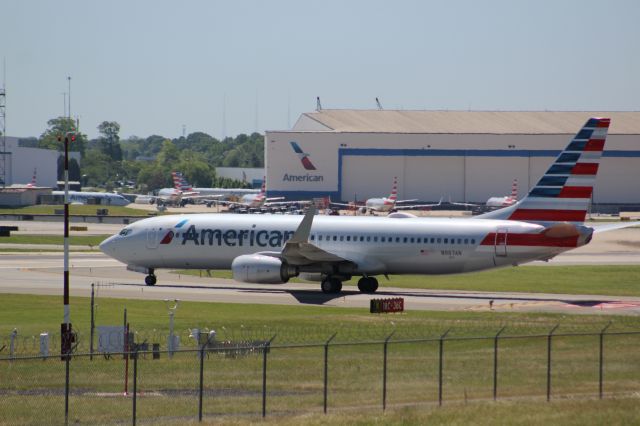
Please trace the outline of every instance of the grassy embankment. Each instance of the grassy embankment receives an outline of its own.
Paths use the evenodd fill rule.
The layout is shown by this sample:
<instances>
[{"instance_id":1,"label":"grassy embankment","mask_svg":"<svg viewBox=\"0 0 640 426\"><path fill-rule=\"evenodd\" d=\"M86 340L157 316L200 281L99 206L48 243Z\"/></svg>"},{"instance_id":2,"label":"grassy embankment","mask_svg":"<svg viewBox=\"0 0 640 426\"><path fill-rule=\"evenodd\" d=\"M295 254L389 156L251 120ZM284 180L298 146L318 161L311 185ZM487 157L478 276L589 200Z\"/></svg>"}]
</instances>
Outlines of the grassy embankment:
<instances>
[{"instance_id":1,"label":"grassy embankment","mask_svg":"<svg viewBox=\"0 0 640 426\"><path fill-rule=\"evenodd\" d=\"M470 274L433 276L408 275L404 276L391 276L389 282L382 276L378 277L381 286L379 291L384 291L385 286L394 287L451 290L517 292L531 292L565 294L583 294L625 296L640 296L640 265L596 265L594 266L526 266L502 269ZM205 270L180 270L175 272L179 274L207 277L231 278L231 271L215 270L209 272ZM344 283L346 287L357 285L357 277ZM318 286L317 282L308 284Z\"/></svg>"},{"instance_id":2,"label":"grassy embankment","mask_svg":"<svg viewBox=\"0 0 640 426\"><path fill-rule=\"evenodd\" d=\"M605 401L583 400L597 395L598 336L561 336L571 332L598 332L612 319L611 332L640 329L640 318L533 314L454 312L411 312L386 316L369 314L366 310L301 306L237 305L185 302L179 305L174 324L184 346L194 347L187 336L189 328L216 328L219 340L264 340L276 335L269 357L267 409L272 422L325 424L382 423L423 424L427 422L505 424L553 423L584 424L600 419L608 424L626 424L639 415L637 400L630 395L640 387L639 336L608 335L605 340ZM195 353L182 353L169 360L164 353L158 361L148 355L139 362L138 387L143 392L138 401L138 420L155 419L166 424L196 421L197 407L198 360ZM52 422L62 421L64 365L57 359L0 362L0 410L7 423L38 423L44 411ZM204 381L205 385L204 414L209 421L251 422L257 420L261 409L262 355L256 353L230 357L211 353L205 360ZM117 357L107 360L99 356L96 360L74 359L71 371L72 392L70 409L72 422L111 423L130 419L131 399L123 396L123 360ZM3 341L13 327L18 327L21 347L38 344L29 337L45 330L57 330L61 319L60 297L3 295L3 309L0 313ZM137 341L160 342L165 347L167 328L167 311L164 302L98 298L97 325L121 325L124 306ZM446 340L444 346L444 409L437 409L438 341L398 343L406 339L435 338L450 328L449 337L492 336L505 325L504 338L500 343L498 403L492 402L493 340ZM329 350L329 417L321 416L323 385L323 346L282 347L286 344L322 343L337 330L337 334ZM81 349L88 349L89 301L85 298L71 298L72 322L80 334ZM555 403L542 402L546 391L546 337L512 338L517 335L543 335L559 323L553 343L553 392ZM388 349L388 413L381 412L382 368L382 340L395 330ZM360 345L343 345L354 340ZM227 414L241 417L220 418Z\"/></svg>"}]
</instances>

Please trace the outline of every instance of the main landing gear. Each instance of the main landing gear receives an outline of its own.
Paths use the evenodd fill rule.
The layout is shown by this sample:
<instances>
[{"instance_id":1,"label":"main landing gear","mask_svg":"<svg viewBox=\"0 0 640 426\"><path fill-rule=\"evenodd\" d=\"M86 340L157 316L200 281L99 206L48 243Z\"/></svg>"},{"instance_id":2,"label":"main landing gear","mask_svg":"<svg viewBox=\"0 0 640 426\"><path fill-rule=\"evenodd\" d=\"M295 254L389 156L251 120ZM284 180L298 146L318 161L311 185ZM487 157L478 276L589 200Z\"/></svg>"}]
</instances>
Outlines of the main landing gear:
<instances>
[{"instance_id":1,"label":"main landing gear","mask_svg":"<svg viewBox=\"0 0 640 426\"><path fill-rule=\"evenodd\" d=\"M335 277L326 277L321 283L321 288L324 293L328 294L335 293L339 293L342 288L342 281Z\"/></svg>"},{"instance_id":2,"label":"main landing gear","mask_svg":"<svg viewBox=\"0 0 640 426\"><path fill-rule=\"evenodd\" d=\"M330 276L323 279L321 283L321 288L324 294L330 294L339 293L342 289L342 282L339 278ZM374 277L363 276L358 282L358 286L359 290L363 293L374 293L378 288L378 280Z\"/></svg>"},{"instance_id":3,"label":"main landing gear","mask_svg":"<svg viewBox=\"0 0 640 426\"><path fill-rule=\"evenodd\" d=\"M370 277L364 276L358 280L358 287L361 292L366 293L374 293L378 288L378 282L376 278L374 277Z\"/></svg>"},{"instance_id":4,"label":"main landing gear","mask_svg":"<svg viewBox=\"0 0 640 426\"><path fill-rule=\"evenodd\" d=\"M145 283L147 286L151 286L155 285L157 281L157 277L155 276L154 271L153 269L149 269L149 273L145 278Z\"/></svg>"}]
</instances>

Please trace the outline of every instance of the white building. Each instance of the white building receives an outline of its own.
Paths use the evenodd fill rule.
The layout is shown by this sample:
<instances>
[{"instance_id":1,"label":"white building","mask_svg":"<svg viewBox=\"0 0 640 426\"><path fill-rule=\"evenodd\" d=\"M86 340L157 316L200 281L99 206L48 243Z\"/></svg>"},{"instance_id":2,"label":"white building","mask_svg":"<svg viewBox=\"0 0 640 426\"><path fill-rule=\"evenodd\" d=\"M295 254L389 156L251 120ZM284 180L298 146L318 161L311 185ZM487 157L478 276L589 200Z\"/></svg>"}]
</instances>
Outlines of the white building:
<instances>
[{"instance_id":1,"label":"white building","mask_svg":"<svg viewBox=\"0 0 640 426\"><path fill-rule=\"evenodd\" d=\"M268 195L299 199L329 195L334 200L350 201L389 195L394 175L399 179L399 198L436 202L442 197L456 201L484 203L489 197L510 194L513 179L518 178L521 195L533 186L572 137L591 116L611 117L611 125L594 192L594 203L640 204L640 112L505 112L437 111L349 110L323 110L301 115L291 131L267 131L265 138L265 158Z\"/></svg>"},{"instance_id":2,"label":"white building","mask_svg":"<svg viewBox=\"0 0 640 426\"><path fill-rule=\"evenodd\" d=\"M57 184L57 167L58 157L63 154L55 150L37 148L23 147L18 145L19 138L6 136L6 152L0 152L0 161L5 157L5 164L6 186L10 186L14 184L21 185L27 184L31 182L33 175L35 169L37 172L37 186L56 188ZM71 152L70 157L80 161L80 154L77 152Z\"/></svg>"}]
</instances>

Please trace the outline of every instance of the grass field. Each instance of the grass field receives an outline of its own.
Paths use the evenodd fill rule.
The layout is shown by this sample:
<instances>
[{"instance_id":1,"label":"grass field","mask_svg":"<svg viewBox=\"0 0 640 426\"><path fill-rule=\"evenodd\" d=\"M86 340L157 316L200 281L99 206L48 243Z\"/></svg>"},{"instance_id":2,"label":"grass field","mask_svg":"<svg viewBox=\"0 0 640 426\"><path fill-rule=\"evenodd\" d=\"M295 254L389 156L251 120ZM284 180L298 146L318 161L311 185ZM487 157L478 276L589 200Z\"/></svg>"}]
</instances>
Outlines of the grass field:
<instances>
[{"instance_id":1,"label":"grass field","mask_svg":"<svg viewBox=\"0 0 640 426\"><path fill-rule=\"evenodd\" d=\"M64 241L63 236L55 235L17 235L15 234L9 237L4 237L0 238L0 247L1 249L3 244L20 244L41 245L45 244L62 245ZM111 235L70 235L69 240L70 245L79 245L98 246L102 241Z\"/></svg>"},{"instance_id":2,"label":"grass field","mask_svg":"<svg viewBox=\"0 0 640 426\"><path fill-rule=\"evenodd\" d=\"M382 276L378 277L381 290L386 286L392 287L452 290L555 293L564 294L583 294L625 296L640 296L640 265L619 265L609 266L525 266L495 270L470 274L430 276L407 275L403 276L399 275L391 276L389 282ZM223 271L179 270L174 273L204 277L231 278L231 271ZM348 286L357 286L357 278L343 283ZM319 283L308 283L312 286L319 286ZM291 282L303 282L298 279Z\"/></svg>"},{"instance_id":3,"label":"grass field","mask_svg":"<svg viewBox=\"0 0 640 426\"><path fill-rule=\"evenodd\" d=\"M583 401L597 394L598 336L562 336L566 333L597 333L611 320L610 332L640 330L640 318L629 316L575 316L544 314L449 312L409 312L384 316L369 314L366 310L307 306L234 305L210 303L183 302L175 314L175 328L184 348L196 347L187 330L195 328L218 330L218 339L234 342L275 338L269 356L267 409L270 421L287 424L371 424L477 423L522 424L546 422L580 424L606 419L608 424L625 424L638 413L637 400L632 395L640 389L640 335L611 335L606 337L605 401ZM163 424L196 422L197 407L198 359L194 352L184 352L169 360L164 353L159 361L145 355L138 363L138 386L144 393L138 400L138 419ZM37 414L45 412L52 423L63 421L62 380L65 366L58 359L0 362L0 424L37 424L43 419ZM233 356L210 354L204 362L204 416L210 422L250 423L258 420L261 409L262 357L260 353ZM123 361L118 356L109 360L99 357L93 361L81 357L71 361L71 422L101 424L127 421L131 412L131 397L123 397ZM3 308L0 312L0 347L8 344L7 336L15 326L18 330L17 347L24 352L37 352L37 334L58 329L62 314L60 297L20 295L2 295ZM121 325L124 307L137 341L160 342L164 350L168 322L165 302L97 298L97 325ZM71 298L73 328L79 332L80 351L88 350L89 299ZM560 323L553 345L553 403L540 402L546 392L546 337L514 337L544 334ZM493 339L455 340L462 337L493 336L503 326L505 339L500 341L499 398L507 399L492 403ZM438 341L406 341L437 337L449 328L449 337L444 346L443 409L437 408ZM387 413L381 414L382 340L395 330L388 352ZM329 417L321 416L323 388L323 346L317 346L336 333L329 351L328 388ZM52 336L54 354L60 337Z\"/></svg>"},{"instance_id":4,"label":"grass field","mask_svg":"<svg viewBox=\"0 0 640 426\"><path fill-rule=\"evenodd\" d=\"M149 212L145 210L121 206L84 205L71 204L69 210L71 215L91 215L95 216L98 208L99 209L107 208L110 216L149 216ZM30 206L17 208L10 208L0 207L0 214L28 214L30 215L39 214L54 215L56 210L60 210L64 208L62 205L38 205L34 206Z\"/></svg>"}]
</instances>

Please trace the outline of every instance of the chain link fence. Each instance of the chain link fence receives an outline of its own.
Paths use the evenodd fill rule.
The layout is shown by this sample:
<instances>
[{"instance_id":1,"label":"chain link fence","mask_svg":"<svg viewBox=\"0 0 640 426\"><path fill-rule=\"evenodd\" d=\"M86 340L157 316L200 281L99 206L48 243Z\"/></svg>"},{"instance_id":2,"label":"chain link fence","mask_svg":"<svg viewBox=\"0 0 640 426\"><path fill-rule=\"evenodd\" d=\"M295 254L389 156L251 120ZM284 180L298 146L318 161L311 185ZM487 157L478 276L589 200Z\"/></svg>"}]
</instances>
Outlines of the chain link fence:
<instances>
[{"instance_id":1,"label":"chain link fence","mask_svg":"<svg viewBox=\"0 0 640 426\"><path fill-rule=\"evenodd\" d=\"M640 385L640 331L559 332L556 327L539 334L506 335L503 328L492 335L475 335L456 336L446 330L431 338L408 338L390 329L388 334L371 339L348 340L333 332L321 343L278 343L279 335L264 329L259 333L220 333L216 337L203 333L198 340L178 351L143 350L149 346L133 342L129 351L108 353L75 353L68 357L0 354L0 424L69 424L102 424L144 421L181 421L223 418L227 416L266 416L353 409L360 410L385 409L391 406L451 403L509 398L608 397L638 392ZM22 343L30 347L33 343L28 339ZM139 341L139 334L130 341Z\"/></svg>"}]
</instances>

